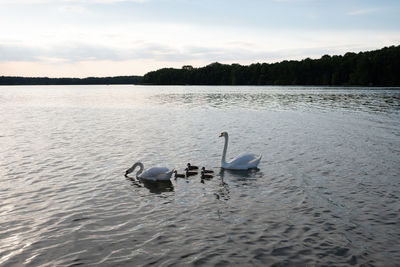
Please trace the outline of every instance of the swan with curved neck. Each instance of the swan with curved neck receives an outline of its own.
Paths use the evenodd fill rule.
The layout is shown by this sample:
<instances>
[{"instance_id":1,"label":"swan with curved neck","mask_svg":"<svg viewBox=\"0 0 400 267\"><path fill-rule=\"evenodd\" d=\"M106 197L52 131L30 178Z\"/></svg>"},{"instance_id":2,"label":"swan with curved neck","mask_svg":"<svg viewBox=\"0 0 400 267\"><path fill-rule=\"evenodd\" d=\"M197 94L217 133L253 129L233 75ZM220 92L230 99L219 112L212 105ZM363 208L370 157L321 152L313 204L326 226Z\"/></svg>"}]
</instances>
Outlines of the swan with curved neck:
<instances>
[{"instance_id":1,"label":"swan with curved neck","mask_svg":"<svg viewBox=\"0 0 400 267\"><path fill-rule=\"evenodd\" d=\"M174 170L170 171L168 168L164 167L152 167L146 170L144 170L144 164L140 162L136 162L132 167L127 170L126 170L125 174L126 178L128 174L132 172L139 166L139 170L136 173L136 178L141 179L155 181L170 180Z\"/></svg>"},{"instance_id":2,"label":"swan with curved neck","mask_svg":"<svg viewBox=\"0 0 400 267\"><path fill-rule=\"evenodd\" d=\"M223 150L221 162L221 166L223 169L236 170L246 170L254 168L258 168L257 167L261 160L262 156L249 153L243 153L239 155L233 159L229 162L226 161L226 156L229 138L229 136L227 132L222 132L219 137L223 137L225 138L225 142Z\"/></svg>"}]
</instances>

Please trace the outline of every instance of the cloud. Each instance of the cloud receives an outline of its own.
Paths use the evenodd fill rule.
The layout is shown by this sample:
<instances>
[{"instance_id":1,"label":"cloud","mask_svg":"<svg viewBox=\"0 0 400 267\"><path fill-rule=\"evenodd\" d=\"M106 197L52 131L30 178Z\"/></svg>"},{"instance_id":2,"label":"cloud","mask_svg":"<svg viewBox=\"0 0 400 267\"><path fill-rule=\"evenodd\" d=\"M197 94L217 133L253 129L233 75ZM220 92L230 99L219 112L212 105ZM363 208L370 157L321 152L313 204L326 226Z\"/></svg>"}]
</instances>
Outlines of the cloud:
<instances>
[{"instance_id":1,"label":"cloud","mask_svg":"<svg viewBox=\"0 0 400 267\"><path fill-rule=\"evenodd\" d=\"M119 60L118 52L110 48L85 44L77 44L58 44L50 47L46 47L23 45L0 44L0 61L42 61L57 62L61 61L68 62L72 62L88 60L102 60L106 59Z\"/></svg>"},{"instance_id":2,"label":"cloud","mask_svg":"<svg viewBox=\"0 0 400 267\"><path fill-rule=\"evenodd\" d=\"M271 63L286 60L300 60L308 57L313 58L318 58L325 54L338 55L351 51L356 52L376 49L395 44L400 42L400 33L396 31L380 31L375 30L359 31L281 31L277 30L259 31L254 30L238 33L237 29L230 32L229 28L219 29L204 29L178 25L160 25L156 24L151 27L140 25L117 27L112 26L99 29L81 29L74 26L62 28L63 36L57 28L45 32L46 37L40 35L33 31L31 35L22 37L9 35L0 39L0 65L4 74L11 74L18 75L18 67L21 67L19 75L27 75L31 69L39 72L41 67L43 75L48 71L53 75L63 76L76 75L80 67L83 75L96 75L95 70L101 75L118 75L117 70L123 73L127 73L125 69L128 65L131 71L135 70L134 74L143 74L149 71L164 67L180 67L187 64L199 67L216 61L227 64L237 63L242 64L249 64L259 62ZM88 71L89 66L93 67Z\"/></svg>"},{"instance_id":3,"label":"cloud","mask_svg":"<svg viewBox=\"0 0 400 267\"><path fill-rule=\"evenodd\" d=\"M120 48L108 46L101 46L82 43L66 44L59 44L49 47L41 47L25 45L14 45L0 44L0 61L29 61L36 62L45 61L49 63L69 62L92 61L106 60L113 61L119 61L141 59L150 59L159 61L176 62L182 62L194 60L223 61L236 60L236 61L248 58L254 58L258 53L250 50L220 47L188 45L180 47L174 47L166 44L143 42L131 48Z\"/></svg>"},{"instance_id":4,"label":"cloud","mask_svg":"<svg viewBox=\"0 0 400 267\"><path fill-rule=\"evenodd\" d=\"M120 62L130 60L151 60L159 62L169 62L169 64L184 64L187 62L215 62L248 64L258 62L274 62L289 59L302 59L306 57L318 57L329 52L341 53L340 47L323 47L285 48L275 49L246 47L241 45L226 46L186 45L179 47L170 46L166 44L142 42L131 48L120 48L108 46L101 46L82 43L66 44L59 44L49 47L38 47L26 45L0 45L0 62L43 62L56 65L60 63L74 63L86 61L105 61Z\"/></svg>"},{"instance_id":5,"label":"cloud","mask_svg":"<svg viewBox=\"0 0 400 267\"><path fill-rule=\"evenodd\" d=\"M34 61L36 60L37 50L33 47L16 45L0 44L0 62L9 61Z\"/></svg>"},{"instance_id":6,"label":"cloud","mask_svg":"<svg viewBox=\"0 0 400 267\"><path fill-rule=\"evenodd\" d=\"M355 16L368 14L373 13L379 10L376 8L371 8L369 9L361 9L352 11L347 13L347 15L351 16Z\"/></svg>"},{"instance_id":7,"label":"cloud","mask_svg":"<svg viewBox=\"0 0 400 267\"><path fill-rule=\"evenodd\" d=\"M202 57L212 54L209 49L207 53L203 52L200 54L191 49L183 49L160 43L152 43L142 41L132 45L132 47L124 47L104 46L95 44L81 43L58 44L48 45L46 47L26 45L4 44L0 44L0 62L13 61L30 61L34 62L45 61L50 63L67 62L94 61L106 60L113 61L119 61L139 59L152 59L162 61L171 61L173 62Z\"/></svg>"},{"instance_id":8,"label":"cloud","mask_svg":"<svg viewBox=\"0 0 400 267\"><path fill-rule=\"evenodd\" d=\"M63 5L58 8L59 11L67 13L83 13L86 9L84 7L77 5Z\"/></svg>"},{"instance_id":9,"label":"cloud","mask_svg":"<svg viewBox=\"0 0 400 267\"><path fill-rule=\"evenodd\" d=\"M85 35L78 34L74 37L57 39L50 37L46 39L52 42L45 42L41 39L36 42L15 41L7 40L0 41L0 61L30 61L34 62L45 61L57 63L61 61L66 62L97 61L103 60L112 61L121 61L143 59L175 63L195 61L210 62L218 61L225 62L250 63L255 62L272 62L287 59L300 59L308 57L319 57L325 54L340 54L350 51L357 51L380 48L400 42L400 36L398 32L367 31L329 32L270 32L270 34L259 34L255 37L251 35L245 36L241 39L234 36L228 35L222 40L217 40L213 34L207 37L205 33L200 33L204 39L195 39L190 37L186 39L180 39L181 36L175 36L170 32L166 37L156 33L150 35L158 37L151 39L137 31L132 39L130 35L126 36L125 29L121 32L103 30L106 36L96 39L97 35L86 35L84 39L77 37ZM135 32L133 29L126 32ZM185 31L184 37L188 37Z\"/></svg>"}]
</instances>

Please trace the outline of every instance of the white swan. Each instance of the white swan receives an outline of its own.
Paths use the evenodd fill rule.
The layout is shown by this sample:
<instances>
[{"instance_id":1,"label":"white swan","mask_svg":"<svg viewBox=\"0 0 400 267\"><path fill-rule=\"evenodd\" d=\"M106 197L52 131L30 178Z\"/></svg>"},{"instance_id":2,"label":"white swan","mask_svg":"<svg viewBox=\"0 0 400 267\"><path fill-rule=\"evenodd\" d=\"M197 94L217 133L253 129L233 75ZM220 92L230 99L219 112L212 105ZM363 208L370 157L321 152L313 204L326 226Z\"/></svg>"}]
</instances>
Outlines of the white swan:
<instances>
[{"instance_id":1,"label":"white swan","mask_svg":"<svg viewBox=\"0 0 400 267\"><path fill-rule=\"evenodd\" d=\"M222 132L219 137L225 137L225 143L222 156L221 162L221 166L223 169L236 170L246 170L250 169L255 168L257 167L262 157L261 155L257 155L248 153L243 153L239 155L235 158L230 161L231 162L226 162L226 154L228 145L228 141L229 137L227 132Z\"/></svg>"},{"instance_id":2,"label":"white swan","mask_svg":"<svg viewBox=\"0 0 400 267\"><path fill-rule=\"evenodd\" d=\"M170 180L174 170L170 171L168 168L164 167L152 167L144 171L144 165L140 162L136 162L132 167L127 170L126 169L125 176L134 171L138 165L140 167L139 171L136 173L136 177L140 179L148 180L153 181L161 181Z\"/></svg>"}]
</instances>

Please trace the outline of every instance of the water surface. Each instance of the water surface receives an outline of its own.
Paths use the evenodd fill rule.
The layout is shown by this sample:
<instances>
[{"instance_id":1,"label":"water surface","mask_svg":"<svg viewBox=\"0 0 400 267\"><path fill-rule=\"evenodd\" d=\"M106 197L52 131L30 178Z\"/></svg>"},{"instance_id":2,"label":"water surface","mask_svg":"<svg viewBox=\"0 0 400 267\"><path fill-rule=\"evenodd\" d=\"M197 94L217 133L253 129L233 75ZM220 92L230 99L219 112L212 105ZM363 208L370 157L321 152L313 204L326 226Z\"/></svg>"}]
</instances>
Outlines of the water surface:
<instances>
[{"instance_id":1,"label":"water surface","mask_svg":"<svg viewBox=\"0 0 400 267\"><path fill-rule=\"evenodd\" d=\"M363 265L396 266L400 260L399 230L400 194L400 90L395 88L241 87L191 87L93 86L17 86L0 88L0 265L7 266L145 266L149 265L176 266L198 265L261 266L277 264L298 266L311 265ZM166 184L145 184L123 177L123 172L139 159L146 167L160 165L182 171L187 162L214 169L214 179L202 181L198 176L170 181ZM247 172L220 171L219 165L224 141L217 137L222 130L230 133L228 158L243 152L261 153L263 157L258 170Z\"/></svg>"}]
</instances>

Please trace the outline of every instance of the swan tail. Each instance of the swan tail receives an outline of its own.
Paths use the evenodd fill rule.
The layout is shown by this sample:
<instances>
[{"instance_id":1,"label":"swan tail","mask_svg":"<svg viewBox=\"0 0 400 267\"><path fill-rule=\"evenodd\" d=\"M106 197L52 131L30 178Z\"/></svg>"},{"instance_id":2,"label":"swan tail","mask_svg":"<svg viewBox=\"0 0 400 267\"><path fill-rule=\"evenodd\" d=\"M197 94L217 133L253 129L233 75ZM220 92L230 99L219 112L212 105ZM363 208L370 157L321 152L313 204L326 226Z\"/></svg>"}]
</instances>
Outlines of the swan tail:
<instances>
[{"instance_id":1,"label":"swan tail","mask_svg":"<svg viewBox=\"0 0 400 267\"><path fill-rule=\"evenodd\" d=\"M260 162L262 158L262 155L259 155L258 157L253 160L249 162L249 166L252 168L256 168Z\"/></svg>"},{"instance_id":2,"label":"swan tail","mask_svg":"<svg viewBox=\"0 0 400 267\"><path fill-rule=\"evenodd\" d=\"M170 180L174 172L174 168L173 170L163 173L158 174L155 178L157 179L155 180Z\"/></svg>"}]
</instances>

